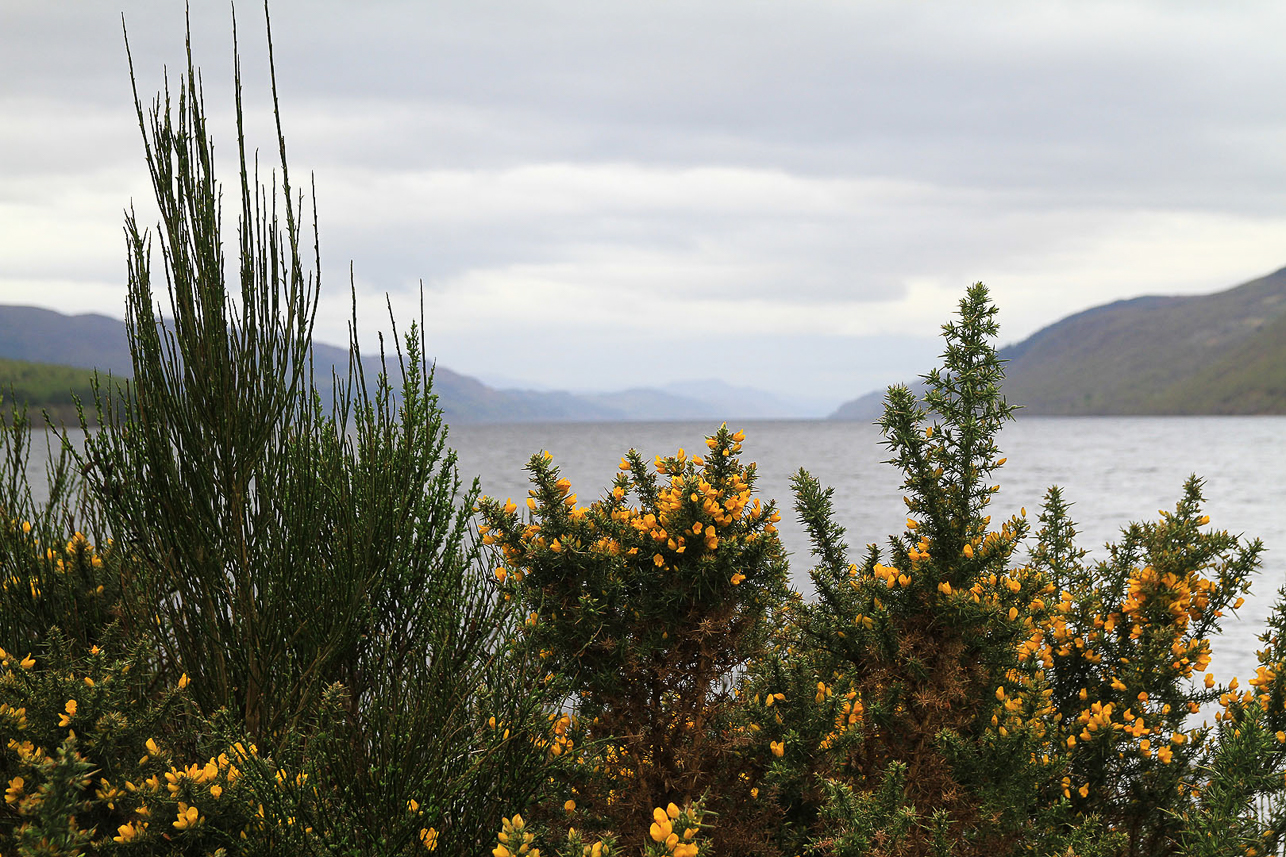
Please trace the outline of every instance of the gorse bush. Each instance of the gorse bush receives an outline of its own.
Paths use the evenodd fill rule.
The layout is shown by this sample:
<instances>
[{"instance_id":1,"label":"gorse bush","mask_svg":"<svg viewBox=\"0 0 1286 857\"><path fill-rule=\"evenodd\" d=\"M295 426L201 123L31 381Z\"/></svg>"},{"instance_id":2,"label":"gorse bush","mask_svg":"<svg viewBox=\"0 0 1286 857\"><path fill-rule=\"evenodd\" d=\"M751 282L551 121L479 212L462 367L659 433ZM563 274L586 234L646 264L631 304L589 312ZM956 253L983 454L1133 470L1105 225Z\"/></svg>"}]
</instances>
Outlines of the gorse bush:
<instances>
[{"instance_id":1,"label":"gorse bush","mask_svg":"<svg viewBox=\"0 0 1286 857\"><path fill-rule=\"evenodd\" d=\"M836 853L863 853L883 834L889 853L934 853L947 841L953 854L1059 849L1085 825L1103 827L1090 837L1102 853L1169 854L1188 815L1201 812L1200 785L1219 750L1209 746L1207 728L1188 729L1189 718L1220 695L1210 676L1197 688L1190 682L1210 661L1209 641L1226 609L1240 605L1261 546L1202 529L1199 482L1192 479L1175 511L1156 524L1131 524L1107 561L1086 569L1058 490L1048 494L1036 543L1025 563L1015 555L1028 529L1025 512L993 528L987 508L997 488L987 477L1003 464L994 435L1011 411L999 394L1000 367L992 347L995 309L979 285L961 302L959 322L946 325L944 367L928 375L924 409L902 387L891 390L882 425L907 492L907 529L889 540L887 555L873 546L859 564L849 562L842 530L831 521L830 495L806 472L797 476L798 512L812 534L818 565L812 575L820 598L799 607L788 645L756 666L754 688L786 693L763 732L793 754L776 774L789 814L808 822L862 787L875 793L896 777L899 812L888 806L833 842Z\"/></svg>"},{"instance_id":2,"label":"gorse bush","mask_svg":"<svg viewBox=\"0 0 1286 857\"><path fill-rule=\"evenodd\" d=\"M560 678L559 687L568 696L573 735L586 742L571 757L581 768L569 786L577 803L574 820L619 829L660 805L705 794L711 812L726 812L750 798L747 758L733 739L734 677L765 649L773 619L786 605L786 563L774 523L781 519L772 504L752 497L756 471L739 460L744 436L724 427L707 440L707 455L655 457L653 469L632 449L620 460L621 473L603 499L582 506L547 454L534 455L528 466L533 483L525 521L516 502L487 499L480 504L486 539L499 545L506 564L495 570L505 592L529 617L524 640Z\"/></svg>"},{"instance_id":3,"label":"gorse bush","mask_svg":"<svg viewBox=\"0 0 1286 857\"><path fill-rule=\"evenodd\" d=\"M992 530L986 509L995 490L988 477L1001 463L994 436L1012 409L999 396L1000 367L988 339L995 334L994 309L979 286L962 302L960 324L947 325L944 368L928 377L927 414L903 387L891 390L882 426L896 465L903 471L908 517L906 532L889 540L887 555L873 546L859 563L850 562L842 531L831 519L830 497L807 472L796 475L797 510L812 536L818 566L811 572L819 600L800 605L785 637L790 642L752 672L755 695L783 694L773 709L753 719L784 751L770 781L781 790L788 816L807 821L824 807L825 784L873 788L897 780L907 805L889 820L929 829L950 826L968 847L958 853L993 850L1016 835L1029 816L1033 777L1029 759L1040 736L1029 730L993 726L993 707L1031 716L1044 703L1037 669L1019 659L1019 648L1053 590L1040 575L1010 562L1027 525L1018 517ZM897 852L920 853L932 836L900 835ZM846 852L868 836L837 837Z\"/></svg>"},{"instance_id":4,"label":"gorse bush","mask_svg":"<svg viewBox=\"0 0 1286 857\"><path fill-rule=\"evenodd\" d=\"M1005 460L997 438L1015 408L1002 398L996 308L980 283L965 294L923 398L892 387L880 427L905 491L906 528L853 556L822 481L800 470L793 507L812 538L814 599L790 591L775 502L755 495L756 466L743 460L744 433L720 426L695 454L625 451L616 480L584 503L547 453L531 457L528 498L484 498L458 475L417 324L395 339L378 375L365 374L353 322L350 365L335 377L314 377L311 336L321 276L316 241L304 242L304 199L291 184L279 122L277 174L264 185L246 153L237 80L238 252L226 260L215 158L192 57L176 93L136 107L161 221L153 237L128 215L128 327L135 371L129 382L99 379L83 452L56 434L48 467L49 499L37 503L27 478L33 424L20 406L0 421L0 854L461 855L589 857L737 855L1059 855L1141 857L1280 854L1286 830L1286 605L1273 610L1255 676L1221 686L1209 672L1212 638L1247 592L1263 546L1211 528L1195 476L1170 513L1126 527L1101 561L1089 562L1059 489L1004 521L989 512ZM163 303L152 286L153 242L161 252Z\"/></svg>"},{"instance_id":5,"label":"gorse bush","mask_svg":"<svg viewBox=\"0 0 1286 857\"><path fill-rule=\"evenodd\" d=\"M174 687L156 688L146 667L146 647L121 652L117 641L77 653L78 646L53 631L40 658L17 659L0 651L0 717L8 754L5 761L8 840L20 854L124 852L142 854L173 854L174 835L199 840L204 847L235 846L246 832L256 830L259 822L239 769L247 748L235 743L185 765L168 736L200 724L186 693L190 681L183 676Z\"/></svg>"}]
</instances>

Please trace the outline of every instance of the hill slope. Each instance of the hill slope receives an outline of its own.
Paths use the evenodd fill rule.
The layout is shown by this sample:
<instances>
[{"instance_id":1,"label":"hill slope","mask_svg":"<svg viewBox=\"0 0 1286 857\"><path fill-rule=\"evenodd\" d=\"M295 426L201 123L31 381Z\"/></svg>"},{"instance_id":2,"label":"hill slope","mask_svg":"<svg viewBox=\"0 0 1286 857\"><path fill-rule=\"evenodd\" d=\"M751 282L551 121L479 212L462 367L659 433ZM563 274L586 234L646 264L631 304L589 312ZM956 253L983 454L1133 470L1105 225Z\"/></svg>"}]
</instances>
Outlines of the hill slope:
<instances>
[{"instance_id":1,"label":"hill slope","mask_svg":"<svg viewBox=\"0 0 1286 857\"><path fill-rule=\"evenodd\" d=\"M120 376L132 375L132 365L124 322L110 317L92 314L70 316L46 309L18 306L0 306L0 359L26 361L30 364L56 364L42 368L54 374L94 369ZM434 388L447 419L454 422L596 420L625 418L618 410L568 394L495 390L474 379L439 366L435 369ZM319 382L330 375L332 367L347 371L348 350L320 343L314 345L315 372ZM379 371L379 357L367 356L362 361L370 379ZM35 406L44 406L55 401L28 399ZM395 358L389 357L390 369L396 366Z\"/></svg>"},{"instance_id":2,"label":"hill slope","mask_svg":"<svg viewBox=\"0 0 1286 857\"><path fill-rule=\"evenodd\" d=\"M1272 274L1219 293L1197 296L1139 298L1112 303L1072 315L999 352L1008 361L1004 389L1007 400L1022 405L1027 414L1092 415L1231 414L1286 413L1286 268ZM831 416L836 419L870 419L878 415L882 393L874 393L846 403Z\"/></svg>"},{"instance_id":3,"label":"hill slope","mask_svg":"<svg viewBox=\"0 0 1286 857\"><path fill-rule=\"evenodd\" d=\"M0 357L39 363L95 369L119 375L131 373L132 367L123 322L103 315L89 314L69 316L49 310L23 306L0 306Z\"/></svg>"},{"instance_id":4,"label":"hill slope","mask_svg":"<svg viewBox=\"0 0 1286 857\"><path fill-rule=\"evenodd\" d=\"M12 395L18 402L61 404L72 404L76 395L84 400L92 396L91 382L92 372L87 369L0 358L0 394L7 399Z\"/></svg>"},{"instance_id":5,"label":"hill slope","mask_svg":"<svg viewBox=\"0 0 1286 857\"><path fill-rule=\"evenodd\" d=\"M765 394L743 389L731 397L726 385L713 384L707 396L700 396L696 390L680 393L669 390L641 389L599 394L495 389L476 379L439 366L435 369L434 389L448 422L497 422L704 419L732 419L763 415ZM67 315L35 307L0 306L0 358L66 367L95 369L123 377L133 373L124 322L101 315ZM348 350L319 343L314 345L315 370L319 381L330 375L332 366L346 372ZM378 357L366 356L363 363L369 378L379 371ZM54 402L32 399L32 405L43 406Z\"/></svg>"},{"instance_id":6,"label":"hill slope","mask_svg":"<svg viewBox=\"0 0 1286 857\"><path fill-rule=\"evenodd\" d=\"M0 413L7 416L11 404L28 407L30 411L48 410L56 421L74 425L77 419L74 401L78 398L84 403L93 403L92 372L88 369L0 358L0 398L3 402ZM31 418L39 423L36 413L32 413Z\"/></svg>"}]
</instances>

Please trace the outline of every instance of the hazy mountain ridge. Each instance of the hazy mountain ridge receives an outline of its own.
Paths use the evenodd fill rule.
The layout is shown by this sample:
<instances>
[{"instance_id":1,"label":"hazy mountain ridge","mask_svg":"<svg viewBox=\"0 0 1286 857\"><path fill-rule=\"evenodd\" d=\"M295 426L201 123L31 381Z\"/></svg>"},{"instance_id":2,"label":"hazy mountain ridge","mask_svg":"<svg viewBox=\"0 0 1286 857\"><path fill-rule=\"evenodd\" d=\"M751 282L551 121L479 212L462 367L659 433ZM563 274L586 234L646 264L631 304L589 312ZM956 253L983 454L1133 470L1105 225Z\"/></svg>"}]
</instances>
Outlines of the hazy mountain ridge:
<instances>
[{"instance_id":1,"label":"hazy mountain ridge","mask_svg":"<svg viewBox=\"0 0 1286 857\"><path fill-rule=\"evenodd\" d=\"M71 367L94 369L119 375L132 374L132 365L123 321L96 314L66 315L50 310L26 306L1 306L0 311L0 358Z\"/></svg>"},{"instance_id":2,"label":"hazy mountain ridge","mask_svg":"<svg viewBox=\"0 0 1286 857\"><path fill-rule=\"evenodd\" d=\"M715 381L681 384L684 394L667 389L640 388L592 394L495 388L439 365L434 369L434 391L449 422L498 422L725 419L800 416L799 409L761 391L734 387ZM53 371L52 378L89 376L83 370L94 369L121 377L133 373L124 322L100 314L67 315L51 310L22 306L0 306L0 358L46 365ZM319 386L333 368L345 373L349 357L347 349L316 342L312 349ZM367 354L361 359L368 378L373 378L380 369L379 357ZM397 376L396 355L386 354L390 375ZM0 368L0 385L11 383L13 373Z\"/></svg>"},{"instance_id":3,"label":"hazy mountain ridge","mask_svg":"<svg viewBox=\"0 0 1286 857\"><path fill-rule=\"evenodd\" d=\"M1005 399L1022 406L1025 413L1051 415L1286 414L1286 267L1282 270L1215 294L1192 296L1148 296L1101 305L1059 320L1019 343L1000 349L999 356L1006 360ZM832 419L868 420L877 418L882 410L883 390L847 402L831 415Z\"/></svg>"}]
</instances>

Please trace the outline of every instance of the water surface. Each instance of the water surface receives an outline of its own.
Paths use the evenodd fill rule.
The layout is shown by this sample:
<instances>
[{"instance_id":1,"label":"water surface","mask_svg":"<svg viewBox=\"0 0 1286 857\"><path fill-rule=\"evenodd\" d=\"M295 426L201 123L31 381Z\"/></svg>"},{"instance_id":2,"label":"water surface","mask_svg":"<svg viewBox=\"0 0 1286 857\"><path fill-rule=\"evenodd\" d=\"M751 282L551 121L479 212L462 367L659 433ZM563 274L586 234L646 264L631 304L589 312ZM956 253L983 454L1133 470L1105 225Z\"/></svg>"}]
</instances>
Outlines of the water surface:
<instances>
[{"instance_id":1,"label":"water surface","mask_svg":"<svg viewBox=\"0 0 1286 857\"><path fill-rule=\"evenodd\" d=\"M1104 546L1132 521L1156 520L1160 509L1173 510L1189 474L1202 476L1211 526L1264 541L1263 567L1238 617L1228 619L1223 637L1215 641L1213 671L1222 678L1253 675L1257 637L1286 577L1286 417L1026 417L1007 425L998 441L1007 462L994 476L1002 488L992 503L996 522L1026 507L1034 528L1046 488L1059 484L1091 559L1106 557ZM802 466L833 490L837 519L847 530L853 559L858 559L863 546L900 531L906 519L898 470L882 462L890 456L877 427L868 424L820 421L741 421L729 426L747 432L742 457L759 465L758 494L778 501L782 511L781 536L791 555L792 584L807 593L810 546L793 510L790 477ZM655 455L705 451L704 438L719 426L707 422L461 425L449 434L464 473L480 475L484 493L522 502L529 486L524 467L531 455L548 449L583 503L601 495L616 473L621 454L633 446L649 460Z\"/></svg>"},{"instance_id":2,"label":"water surface","mask_svg":"<svg viewBox=\"0 0 1286 857\"><path fill-rule=\"evenodd\" d=\"M1221 678L1253 675L1258 634L1286 577L1286 417L1108 417L1044 418L1025 417L1005 427L999 442L1008 463L995 474L1001 487L992 512L997 522L1025 506L1034 525L1047 486L1060 485L1091 558L1106 556L1103 546L1131 521L1155 520L1159 509L1173 510L1186 478L1194 473L1205 479L1206 510L1214 527L1262 539L1266 548L1262 569L1239 616L1228 620L1223 637L1215 641L1213 671ZM801 466L832 488L838 521L846 528L855 561L865 545L900 531L906 518L898 471L882 462L890 456L877 427L868 424L819 421L742 421L729 426L746 430L742 459L758 463L758 496L780 502L781 536L792 559L792 583L808 592L809 543L794 514L789 479ZM705 452L704 438L719 426L712 423L623 423L460 425L449 432L464 476L479 475L484 493L523 501L529 485L524 467L531 455L547 449L584 503L600 496L611 483L623 452L635 447L648 459L678 451ZM30 476L37 485L44 483L44 464L37 445Z\"/></svg>"}]
</instances>

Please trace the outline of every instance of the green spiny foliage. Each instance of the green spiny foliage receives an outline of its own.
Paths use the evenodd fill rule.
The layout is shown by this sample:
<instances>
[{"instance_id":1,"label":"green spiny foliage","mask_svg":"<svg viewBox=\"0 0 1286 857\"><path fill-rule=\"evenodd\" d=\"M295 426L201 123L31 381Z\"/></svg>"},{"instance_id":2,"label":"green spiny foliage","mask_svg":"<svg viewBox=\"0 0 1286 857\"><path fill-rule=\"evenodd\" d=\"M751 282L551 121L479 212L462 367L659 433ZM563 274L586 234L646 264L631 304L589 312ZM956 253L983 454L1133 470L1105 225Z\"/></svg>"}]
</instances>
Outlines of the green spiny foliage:
<instances>
[{"instance_id":1,"label":"green spiny foliage","mask_svg":"<svg viewBox=\"0 0 1286 857\"><path fill-rule=\"evenodd\" d=\"M1262 548L1258 542L1243 543L1226 532L1201 530L1210 518L1201 514L1201 481L1190 478L1174 513L1163 513L1159 522L1131 524L1109 549L1109 558L1088 569L1073 541L1075 530L1058 490L1047 495L1039 543L1033 554L1033 566L1044 570L1062 594L1056 613L1042 631L1041 646L1031 650L1045 664L1059 736L1056 757L1064 770L1063 792L1078 812L1095 814L1128 837L1128 854L1169 854L1206 769L1212 762L1208 728L1190 726L1192 717L1222 694L1209 674L1201 687L1192 685L1210 662L1210 641L1226 611L1240 605ZM1150 808L1161 806L1173 811L1159 814Z\"/></svg>"},{"instance_id":2,"label":"green spiny foliage","mask_svg":"<svg viewBox=\"0 0 1286 857\"><path fill-rule=\"evenodd\" d=\"M1181 847L1177 851L1187 857L1213 857L1220 854L1270 855L1279 853L1286 838L1286 588L1280 591L1261 639L1265 647L1257 652L1259 667L1246 690L1238 690L1234 680L1219 693L1215 727L1206 736L1207 751L1200 770L1199 789L1188 789L1189 806L1168 812Z\"/></svg>"},{"instance_id":3,"label":"green spiny foliage","mask_svg":"<svg viewBox=\"0 0 1286 857\"><path fill-rule=\"evenodd\" d=\"M25 406L15 405L0 420L0 647L27 653L48 643L55 629L75 640L84 650L101 641L119 612L122 585L114 569L113 551L108 547L99 551L79 529L99 530L84 496L74 449L66 433L49 426L45 433L50 455L45 463L46 499L37 501L30 483L33 426ZM0 408L8 404L0 397Z\"/></svg>"},{"instance_id":4,"label":"green spiny foliage","mask_svg":"<svg viewBox=\"0 0 1286 857\"><path fill-rule=\"evenodd\" d=\"M171 765L169 748L195 748L201 728L182 687L155 688L148 668L148 644L116 633L86 651L76 641L52 630L38 657L24 657L0 651L0 776L8 786L4 813L0 813L0 843L12 844L18 854L61 854L110 853L129 842L136 854L173 853L156 831L174 832L180 801L201 804L202 822L190 835L209 851L219 846L235 846L254 811L224 764L210 758L213 773L194 779ZM191 772L205 768L203 758Z\"/></svg>"},{"instance_id":5,"label":"green spiny foliage","mask_svg":"<svg viewBox=\"0 0 1286 857\"><path fill-rule=\"evenodd\" d=\"M525 520L514 502L482 501L487 537L501 546L506 564L498 572L507 596L531 616L525 634L531 649L540 653L570 699L577 722L571 733L593 743L594 757L580 766L578 819L619 828L668 801L694 800L709 790L711 811L732 813L747 800L750 784L735 750L741 738L731 733L732 678L763 650L772 616L785 596L785 558L775 530L776 510L752 498L755 470L739 461L743 436L723 427L707 439L708 455L655 457L654 474L636 450L622 458L620 476L602 499L582 507L547 455L535 455L528 464L533 486ZM754 833L730 817L720 834Z\"/></svg>"},{"instance_id":6,"label":"green spiny foliage","mask_svg":"<svg viewBox=\"0 0 1286 857\"><path fill-rule=\"evenodd\" d=\"M150 644L134 669L161 687L183 681L194 711L229 741L258 745L270 775L255 777L263 763L244 759L245 784L273 816L307 833L263 846L278 853L394 854L422 850L429 829L444 848L463 851L481 847L504 810L524 803L545 786L546 695L524 653L510 646L517 620L510 606L496 595L471 519L478 485L464 486L450 448L416 325L396 344L396 382L384 371L369 388L361 372L354 318L349 376L335 380L334 408L325 409L310 367L311 334L321 275L315 239L306 257L299 218L304 199L293 191L278 121L279 184L261 185L244 143L239 65L236 80L240 218L234 262L226 265L215 158L191 52L176 96L167 90L146 110L134 99L160 217L156 238L165 274L165 311L158 305L152 281L152 240L131 211L125 224L129 254L128 330L135 376L123 389L100 387L97 430L86 425L84 516L113 540L100 557L80 535L42 558L40 544L61 545L73 514L69 463L60 463L50 502L37 509L24 480L26 426L17 415L6 429L7 524L0 539L13 581L4 598L21 608L5 615L5 642L17 651L38 648L55 616L88 648L113 620ZM285 765L304 777L307 789L284 789L274 774ZM196 739L176 748L176 759L203 746ZM503 732L484 728L491 717L509 724ZM87 612L101 601L108 614Z\"/></svg>"},{"instance_id":7,"label":"green spiny foliage","mask_svg":"<svg viewBox=\"0 0 1286 857\"><path fill-rule=\"evenodd\" d=\"M811 574L819 596L816 604L801 604L774 657L755 667L750 687L763 694L781 693L785 699L752 719L782 759L769 780L779 791L786 817L811 825L828 800L817 784L828 780L867 790L884 781L890 763L905 771L905 812L925 820L940 810L933 837L904 837L886 853L927 853L936 836L970 843L954 853L994 852L1008 848L1029 816L1034 771L1030 759L1036 731L1000 729L992 718L994 702L1024 711L1040 704L1039 675L1016 654L1047 584L1040 576L1007 567L1027 524L1017 517L991 532L985 511L996 489L987 478L1000 464L995 435L1013 410L999 395L1001 368L991 341L996 334L995 309L979 284L961 301L959 322L944 325L944 366L927 376L926 411L905 387L891 388L882 425L893 463L903 472L909 518L904 533L889 540L887 557L873 545L860 564L850 562L842 528L833 522L830 493L804 471L796 476L797 510L811 535L818 564ZM883 810L891 823L901 817L891 805ZM830 786L830 800L843 793Z\"/></svg>"},{"instance_id":8,"label":"green spiny foliage","mask_svg":"<svg viewBox=\"0 0 1286 857\"><path fill-rule=\"evenodd\" d=\"M796 479L797 509L813 537L817 602L799 606L771 656L752 666L750 724L778 759L763 780L791 829L781 843L796 848L804 829L817 829L814 845L837 854L859 846L873 853L930 854L935 835L956 854L1044 852L1152 855L1176 853L1192 819L1215 830L1214 818L1235 818L1261 848L1279 810L1278 756L1266 739L1286 724L1268 690L1238 697L1234 687L1192 686L1210 660L1209 642L1226 611L1239 607L1262 547L1205 527L1199 479L1190 479L1174 512L1125 529L1106 561L1087 566L1060 490L1051 488L1040 518L1042 527L1027 563L1013 566L1027 526L1024 512L991 531L989 474L1003 464L994 437L1011 410L998 395L1000 368L989 342L997 331L985 291L976 286L961 303L960 323L947 325L943 368L929 374L923 410L906 389L891 389L883 426L907 490L908 529L889 541L889 565L872 545L861 564L849 564L843 529L833 522L832 494L802 471ZM1217 699L1225 706L1215 739L1207 727L1191 728L1189 718ZM1279 654L1268 650L1254 686L1269 689L1277 679ZM888 764L905 766L904 786L895 799L884 800ZM1246 735L1259 735L1258 763L1232 765ZM853 816L845 807L864 806L861 825L835 831L835 818ZM906 819L915 819L922 836L903 836ZM940 812L932 837L925 832L929 810ZM1229 732L1229 717L1246 719L1247 728Z\"/></svg>"}]
</instances>

